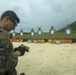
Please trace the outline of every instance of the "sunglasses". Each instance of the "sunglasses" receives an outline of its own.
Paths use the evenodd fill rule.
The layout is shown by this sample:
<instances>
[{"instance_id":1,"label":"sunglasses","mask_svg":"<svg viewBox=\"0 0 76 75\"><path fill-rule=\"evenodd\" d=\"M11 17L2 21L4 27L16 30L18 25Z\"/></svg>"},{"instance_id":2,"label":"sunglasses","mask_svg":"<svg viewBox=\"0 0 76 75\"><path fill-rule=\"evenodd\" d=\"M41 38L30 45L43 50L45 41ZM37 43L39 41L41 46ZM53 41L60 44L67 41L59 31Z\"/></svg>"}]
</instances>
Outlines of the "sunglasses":
<instances>
[{"instance_id":1,"label":"sunglasses","mask_svg":"<svg viewBox=\"0 0 76 75\"><path fill-rule=\"evenodd\" d=\"M17 26L17 22L16 24L15 21L10 18L8 19L15 24L13 25L16 26Z\"/></svg>"}]
</instances>

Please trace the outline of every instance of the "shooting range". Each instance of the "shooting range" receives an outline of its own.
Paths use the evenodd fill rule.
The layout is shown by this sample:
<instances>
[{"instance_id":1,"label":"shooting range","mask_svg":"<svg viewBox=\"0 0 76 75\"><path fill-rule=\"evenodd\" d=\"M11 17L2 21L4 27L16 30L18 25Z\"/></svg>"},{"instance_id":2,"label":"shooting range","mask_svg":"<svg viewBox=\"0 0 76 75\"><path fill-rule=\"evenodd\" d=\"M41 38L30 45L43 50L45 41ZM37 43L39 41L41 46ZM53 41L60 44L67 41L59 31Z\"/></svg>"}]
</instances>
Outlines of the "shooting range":
<instances>
[{"instance_id":1,"label":"shooting range","mask_svg":"<svg viewBox=\"0 0 76 75\"><path fill-rule=\"evenodd\" d=\"M43 38L42 26L40 27L38 27L38 38L37 42L40 43L44 43L45 41Z\"/></svg>"},{"instance_id":2,"label":"shooting range","mask_svg":"<svg viewBox=\"0 0 76 75\"><path fill-rule=\"evenodd\" d=\"M38 27L38 39L42 39L42 27Z\"/></svg>"},{"instance_id":3,"label":"shooting range","mask_svg":"<svg viewBox=\"0 0 76 75\"><path fill-rule=\"evenodd\" d=\"M72 41L70 43L71 38L72 38L70 34L71 33L73 32L71 31L70 31L67 27L64 31L62 35L64 35L64 38L62 39L57 39L55 35L56 35L56 31L55 31L54 27L51 27L48 31L49 35L48 36L48 42L45 43L45 40L41 34L45 33L41 31L43 30L39 28L39 33L34 31L34 29L32 28L29 33L29 38L27 39L31 38L29 39L34 41L33 42L30 42L30 43L26 41L21 42L17 40L19 40L21 38L16 38L17 35L15 36L16 40L14 43L13 41L14 47L15 47L19 45L19 44L23 44L28 46L30 47L29 52L30 53L26 53L23 57L24 58L19 58L19 60L18 64L16 68L18 72L18 75L23 72L24 73L27 75L27 74L30 75L31 72L31 75L48 75L46 74L51 75L49 74L54 75L60 75L64 73L69 75L69 73L72 74L72 72L75 72L75 70L73 70L76 62L74 61L75 59L76 52L75 50L76 46L72 44L71 45ZM37 34L36 44L35 41L34 43L35 39L35 34ZM22 38L21 39L24 39L21 34L21 37L20 34L18 35ZM69 40L69 36L66 35L70 35L70 38ZM24 35L27 36L27 34ZM50 62L51 60L51 64ZM25 61L26 60L28 61Z\"/></svg>"},{"instance_id":4,"label":"shooting range","mask_svg":"<svg viewBox=\"0 0 76 75\"><path fill-rule=\"evenodd\" d=\"M15 30L13 30L12 39L15 39L16 38L16 34Z\"/></svg>"},{"instance_id":5,"label":"shooting range","mask_svg":"<svg viewBox=\"0 0 76 75\"><path fill-rule=\"evenodd\" d=\"M23 29L20 30L20 35L19 39L23 39Z\"/></svg>"},{"instance_id":6,"label":"shooting range","mask_svg":"<svg viewBox=\"0 0 76 75\"><path fill-rule=\"evenodd\" d=\"M52 25L49 31L50 39L54 39L55 37L55 30L53 26Z\"/></svg>"},{"instance_id":7,"label":"shooting range","mask_svg":"<svg viewBox=\"0 0 76 75\"><path fill-rule=\"evenodd\" d=\"M19 37L19 41L23 42L23 29L21 29L19 35L20 33Z\"/></svg>"},{"instance_id":8,"label":"shooting range","mask_svg":"<svg viewBox=\"0 0 76 75\"><path fill-rule=\"evenodd\" d=\"M30 32L30 40L29 41L33 43L34 42L34 38L35 32L33 28L32 28Z\"/></svg>"},{"instance_id":9,"label":"shooting range","mask_svg":"<svg viewBox=\"0 0 76 75\"><path fill-rule=\"evenodd\" d=\"M47 36L48 38L47 39L44 39L45 37L44 36L46 36L46 34L44 34L43 30L42 30L42 26L39 26L37 27L37 32L34 31L34 29L32 27L31 29L30 32L29 32L30 34L28 36L31 36L27 38L28 42L31 42L31 43L43 43L46 42L46 40L48 40L48 43L52 43L52 44L61 44L61 43L72 43L72 31L69 25L66 26L65 30L63 31L63 33L61 34L61 36L60 35L58 35L58 38L56 38L56 30L55 30L55 27L53 26L50 27L50 29L48 30L49 35ZM22 37L27 36L24 34L23 29L20 29L19 35L18 36L15 30L14 29L12 34L12 40L13 42L24 42L23 40L27 40ZM63 38L58 39L60 37L64 35L64 37ZM43 36L43 34L45 35ZM16 38L17 37L17 38Z\"/></svg>"},{"instance_id":10,"label":"shooting range","mask_svg":"<svg viewBox=\"0 0 76 75\"><path fill-rule=\"evenodd\" d=\"M21 29L19 33L19 35L17 39L16 36L17 38L16 32L17 31L13 30L12 37L12 42L23 42L23 30Z\"/></svg>"},{"instance_id":11,"label":"shooting range","mask_svg":"<svg viewBox=\"0 0 76 75\"><path fill-rule=\"evenodd\" d=\"M51 43L55 43L55 31L54 26L51 26L50 30L49 31L49 37L48 42Z\"/></svg>"},{"instance_id":12,"label":"shooting range","mask_svg":"<svg viewBox=\"0 0 76 75\"><path fill-rule=\"evenodd\" d=\"M72 37L71 38L72 31L69 25L67 25L65 31L65 39L71 39Z\"/></svg>"},{"instance_id":13,"label":"shooting range","mask_svg":"<svg viewBox=\"0 0 76 75\"><path fill-rule=\"evenodd\" d=\"M72 31L69 25L67 25L65 31L65 36L64 43L72 43Z\"/></svg>"}]
</instances>

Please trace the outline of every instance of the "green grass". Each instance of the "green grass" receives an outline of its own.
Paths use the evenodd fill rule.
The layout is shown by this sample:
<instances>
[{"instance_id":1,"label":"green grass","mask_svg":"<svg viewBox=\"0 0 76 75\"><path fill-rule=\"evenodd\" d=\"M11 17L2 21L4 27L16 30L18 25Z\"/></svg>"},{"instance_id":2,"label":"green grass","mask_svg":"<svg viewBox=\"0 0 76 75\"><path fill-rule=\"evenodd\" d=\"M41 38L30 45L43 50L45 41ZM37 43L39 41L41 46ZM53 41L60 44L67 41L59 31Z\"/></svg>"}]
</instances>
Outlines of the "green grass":
<instances>
[{"instance_id":1,"label":"green grass","mask_svg":"<svg viewBox=\"0 0 76 75\"><path fill-rule=\"evenodd\" d=\"M56 32L55 35L55 39L64 39L65 37L65 33L63 32ZM49 39L50 37L50 36L49 32L44 32L42 35L42 39ZM30 33L24 33L23 38L24 39L30 39L31 38ZM72 39L76 39L76 32L73 32L71 35ZM36 32L33 38L35 39L38 39L38 34ZM20 36L19 33L16 33L16 37L18 40ZM9 33L10 38L12 39L12 33Z\"/></svg>"}]
</instances>

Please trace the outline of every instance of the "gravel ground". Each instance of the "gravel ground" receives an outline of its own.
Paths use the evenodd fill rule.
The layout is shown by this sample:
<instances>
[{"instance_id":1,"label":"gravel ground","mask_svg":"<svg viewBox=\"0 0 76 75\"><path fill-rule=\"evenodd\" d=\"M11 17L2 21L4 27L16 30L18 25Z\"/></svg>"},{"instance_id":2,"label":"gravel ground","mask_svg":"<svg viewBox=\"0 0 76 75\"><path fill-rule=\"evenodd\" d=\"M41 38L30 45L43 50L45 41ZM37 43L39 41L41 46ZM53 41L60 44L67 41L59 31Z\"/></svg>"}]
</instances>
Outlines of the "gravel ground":
<instances>
[{"instance_id":1,"label":"gravel ground","mask_svg":"<svg viewBox=\"0 0 76 75\"><path fill-rule=\"evenodd\" d=\"M20 45L21 44L23 44L30 47L29 51L31 52L26 52L24 56L19 57L19 59L18 64L16 68L18 73L18 75L20 75L20 73L25 73L25 75L76 75L76 44L59 44L43 43L35 43L21 42L17 43L19 42L13 42L14 47L16 47Z\"/></svg>"}]
</instances>

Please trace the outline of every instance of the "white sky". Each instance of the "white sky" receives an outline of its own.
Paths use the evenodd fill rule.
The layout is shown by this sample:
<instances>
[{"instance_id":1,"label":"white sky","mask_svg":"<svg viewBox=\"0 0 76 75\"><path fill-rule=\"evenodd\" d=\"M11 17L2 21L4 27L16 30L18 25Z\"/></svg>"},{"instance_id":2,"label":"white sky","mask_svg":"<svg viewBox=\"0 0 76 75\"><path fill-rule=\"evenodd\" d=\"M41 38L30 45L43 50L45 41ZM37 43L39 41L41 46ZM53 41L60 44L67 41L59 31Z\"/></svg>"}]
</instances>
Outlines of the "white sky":
<instances>
[{"instance_id":1,"label":"white sky","mask_svg":"<svg viewBox=\"0 0 76 75\"><path fill-rule=\"evenodd\" d=\"M48 32L52 25L53 26L54 26L56 30L60 29L73 22L76 21L76 0L1 0L0 3L0 16L4 11L9 10L14 10L19 17L21 21L20 22L18 25L18 28L17 26L16 31L20 31L21 27L23 30L23 31L28 32L26 31L30 32L32 27L33 28L34 28L35 31L37 31L37 27L42 25L42 29L43 31L47 31Z\"/></svg>"}]
</instances>

